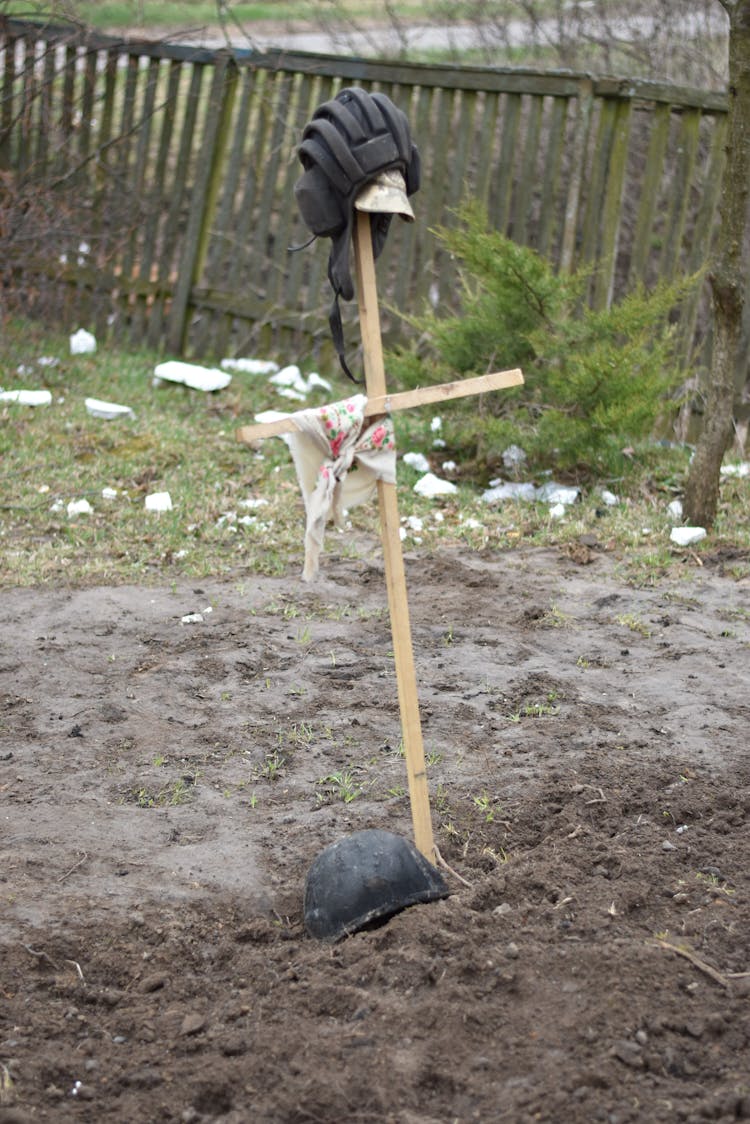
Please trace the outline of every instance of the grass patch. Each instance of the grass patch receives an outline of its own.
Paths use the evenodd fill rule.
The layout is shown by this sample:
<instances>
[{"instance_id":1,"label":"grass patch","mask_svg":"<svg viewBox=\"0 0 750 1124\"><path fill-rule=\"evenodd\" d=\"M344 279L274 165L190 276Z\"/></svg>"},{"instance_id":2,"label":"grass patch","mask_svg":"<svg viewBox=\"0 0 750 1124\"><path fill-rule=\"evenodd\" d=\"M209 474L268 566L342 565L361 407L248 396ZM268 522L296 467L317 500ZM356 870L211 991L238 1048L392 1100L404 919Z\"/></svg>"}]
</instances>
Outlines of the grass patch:
<instances>
[{"instance_id":1,"label":"grass patch","mask_svg":"<svg viewBox=\"0 0 750 1124\"><path fill-rule=\"evenodd\" d=\"M50 333L34 322L6 321L0 346L0 386L4 389L49 389L53 403L35 408L0 401L0 584L26 586L44 583L111 584L226 575L299 573L303 559L304 510L287 447L280 439L271 439L254 449L235 441L234 430L264 408L290 409L265 378L236 374L227 390L208 395L171 384L153 385L153 370L160 357L150 352L129 352L101 343L94 356L70 356L68 335ZM726 572L746 576L750 543L750 490L746 479L728 478L722 484L722 504L714 532L689 553L670 547L667 504L681 488L688 462L688 450L649 444L632 450L629 476L601 482L619 496L617 506L603 506L598 482L583 486L581 501L568 508L562 520L551 519L548 503L506 502L494 508L481 501L487 471L462 461L450 402L440 409L441 427L432 428L438 411L428 409L395 416L399 451L424 451L437 475L448 475L442 463L455 459L458 493L440 500L421 498L412 489L420 474L400 462L397 488L407 551L427 552L442 545L497 553L522 545L568 547L586 537L616 555L623 579L639 584L657 581L677 566L719 548L727 552ZM328 536L327 550L356 555L378 545L376 504L350 512L355 536ZM135 416L108 421L87 414L86 396L131 406ZM144 509L147 494L168 490L174 509L157 515ZM277 611L296 620L300 645L307 642L305 614L289 601ZM335 370L321 370L341 398L351 389ZM91 514L70 515L67 506L86 498ZM317 405L327 396L316 390L306 404ZM405 522L414 515L418 533ZM298 356L280 356L282 362L294 362Z\"/></svg>"},{"instance_id":2,"label":"grass patch","mask_svg":"<svg viewBox=\"0 0 750 1124\"><path fill-rule=\"evenodd\" d=\"M191 28L218 25L220 21L218 0L63 0L1 0L0 9L5 14L27 19L72 16L95 28L103 30L133 27L176 28ZM283 23L287 21L322 22L327 17L335 16L345 19L383 19L383 8L372 0L347 0L332 9L330 4L315 4L305 0L269 0L257 3L232 0L225 7L228 22L235 26L263 21ZM424 7L414 0L400 0L396 6L400 18L418 18Z\"/></svg>"}]
</instances>

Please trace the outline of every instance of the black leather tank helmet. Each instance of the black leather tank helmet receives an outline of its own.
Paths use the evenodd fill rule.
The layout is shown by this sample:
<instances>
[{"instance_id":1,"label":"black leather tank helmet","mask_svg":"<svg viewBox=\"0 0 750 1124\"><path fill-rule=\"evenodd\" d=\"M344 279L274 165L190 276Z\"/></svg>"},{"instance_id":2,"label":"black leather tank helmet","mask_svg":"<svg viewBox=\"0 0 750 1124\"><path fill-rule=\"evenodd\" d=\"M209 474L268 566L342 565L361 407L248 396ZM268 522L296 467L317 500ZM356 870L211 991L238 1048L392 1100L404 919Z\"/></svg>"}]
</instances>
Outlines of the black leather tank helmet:
<instances>
[{"instance_id":1,"label":"black leather tank helmet","mask_svg":"<svg viewBox=\"0 0 750 1124\"><path fill-rule=\"evenodd\" d=\"M332 334L344 371L353 379L343 356L343 334L338 299L350 300L355 295L350 266L350 249L357 196L383 172L394 170L402 173L407 197L419 190L420 162L418 150L412 142L407 118L386 95L376 92L371 94L358 87L343 88L335 98L320 105L304 130L297 153L305 171L295 185L295 196L304 222L315 237L330 237L332 241L328 264L328 276L334 292L334 301L329 320ZM371 213L371 225L374 257L381 253L390 225L392 213Z\"/></svg>"}]
</instances>

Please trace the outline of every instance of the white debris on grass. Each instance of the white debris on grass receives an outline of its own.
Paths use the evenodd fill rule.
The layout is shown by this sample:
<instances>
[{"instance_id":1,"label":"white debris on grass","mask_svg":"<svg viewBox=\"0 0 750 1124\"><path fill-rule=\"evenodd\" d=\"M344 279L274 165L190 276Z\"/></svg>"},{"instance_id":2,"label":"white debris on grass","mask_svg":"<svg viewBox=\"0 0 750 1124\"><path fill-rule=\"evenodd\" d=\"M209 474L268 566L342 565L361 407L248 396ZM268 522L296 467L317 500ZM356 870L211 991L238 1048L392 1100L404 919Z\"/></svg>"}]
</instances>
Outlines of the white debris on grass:
<instances>
[{"instance_id":1,"label":"white debris on grass","mask_svg":"<svg viewBox=\"0 0 750 1124\"><path fill-rule=\"evenodd\" d=\"M559 519L563 518L566 512L566 505L560 501L550 506L549 513L550 518L555 519Z\"/></svg>"},{"instance_id":2,"label":"white debris on grass","mask_svg":"<svg viewBox=\"0 0 750 1124\"><path fill-rule=\"evenodd\" d=\"M131 407L94 398L85 398L85 404L86 410L91 416L107 420L111 420L125 416L136 417Z\"/></svg>"},{"instance_id":3,"label":"white debris on grass","mask_svg":"<svg viewBox=\"0 0 750 1124\"><path fill-rule=\"evenodd\" d=\"M31 407L50 405L52 401L52 393L48 390L31 390L24 389L18 390L0 391L0 401L10 402Z\"/></svg>"},{"instance_id":4,"label":"white debris on grass","mask_svg":"<svg viewBox=\"0 0 750 1124\"><path fill-rule=\"evenodd\" d=\"M670 533L670 540L680 547L686 547L694 545L706 537L707 532L705 528L699 527L673 527Z\"/></svg>"},{"instance_id":5,"label":"white debris on grass","mask_svg":"<svg viewBox=\"0 0 750 1124\"><path fill-rule=\"evenodd\" d=\"M102 490L101 494L103 499L108 500L112 500L116 498L118 494L117 490L111 487L105 486Z\"/></svg>"},{"instance_id":6,"label":"white debris on grass","mask_svg":"<svg viewBox=\"0 0 750 1124\"><path fill-rule=\"evenodd\" d=\"M469 530L484 530L484 524L475 518L471 517L466 518L461 520L459 526L464 529Z\"/></svg>"},{"instance_id":7,"label":"white debris on grass","mask_svg":"<svg viewBox=\"0 0 750 1124\"><path fill-rule=\"evenodd\" d=\"M97 345L95 336L91 333L84 329L80 329L72 334L69 339L70 353L73 355L92 354L96 351Z\"/></svg>"},{"instance_id":8,"label":"white debris on grass","mask_svg":"<svg viewBox=\"0 0 750 1124\"><path fill-rule=\"evenodd\" d=\"M740 462L735 464L728 464L721 467L720 472L721 476L737 477L744 478L750 476L750 462Z\"/></svg>"},{"instance_id":9,"label":"white debris on grass","mask_svg":"<svg viewBox=\"0 0 750 1124\"><path fill-rule=\"evenodd\" d=\"M505 500L517 500L527 502L541 501L554 505L560 504L567 505L574 503L578 499L580 492L579 488L566 486L550 481L538 487L529 482L504 482L500 480L492 480L489 487L482 495L482 500L486 503L493 503Z\"/></svg>"},{"instance_id":10,"label":"white debris on grass","mask_svg":"<svg viewBox=\"0 0 750 1124\"><path fill-rule=\"evenodd\" d=\"M78 515L88 515L93 513L93 509L88 500L84 499L70 501L67 505L67 514L71 519Z\"/></svg>"},{"instance_id":11,"label":"white debris on grass","mask_svg":"<svg viewBox=\"0 0 750 1124\"><path fill-rule=\"evenodd\" d=\"M481 497L484 502L489 504L505 500L519 500L533 503L536 497L536 488L533 483L513 482L501 482L491 481L489 489L485 490Z\"/></svg>"},{"instance_id":12,"label":"white debris on grass","mask_svg":"<svg viewBox=\"0 0 750 1124\"><path fill-rule=\"evenodd\" d=\"M620 501L618 496L605 488L601 488L599 493L602 501L605 505L610 507L618 505Z\"/></svg>"},{"instance_id":13,"label":"white debris on grass","mask_svg":"<svg viewBox=\"0 0 750 1124\"><path fill-rule=\"evenodd\" d=\"M428 472L420 478L413 488L414 492L425 497L432 497L455 494L458 491L456 485L449 481L441 479L436 476L432 473Z\"/></svg>"},{"instance_id":14,"label":"white debris on grass","mask_svg":"<svg viewBox=\"0 0 750 1124\"><path fill-rule=\"evenodd\" d=\"M424 521L420 516L413 515L402 518L399 530L399 536L402 542L410 535L413 540L418 545L422 543L421 533L424 528Z\"/></svg>"},{"instance_id":15,"label":"white debris on grass","mask_svg":"<svg viewBox=\"0 0 750 1124\"><path fill-rule=\"evenodd\" d=\"M145 509L157 513L171 511L173 508L170 492L166 491L148 494L145 498Z\"/></svg>"},{"instance_id":16,"label":"white debris on grass","mask_svg":"<svg viewBox=\"0 0 750 1124\"><path fill-rule=\"evenodd\" d=\"M448 472L455 472L458 466L455 461L448 460L443 463L442 467L443 471Z\"/></svg>"},{"instance_id":17,"label":"white debris on grass","mask_svg":"<svg viewBox=\"0 0 750 1124\"><path fill-rule=\"evenodd\" d=\"M216 368L209 368L198 365L176 360L169 360L157 365L154 370L154 385L158 386L160 382L165 381L179 383L189 388L206 392L213 392L223 389L231 383L232 376L227 373Z\"/></svg>"},{"instance_id":18,"label":"white debris on grass","mask_svg":"<svg viewBox=\"0 0 750 1124\"><path fill-rule=\"evenodd\" d=\"M683 504L679 499L675 499L668 504L667 509L668 514L674 519L677 520L681 519L683 515Z\"/></svg>"},{"instance_id":19,"label":"white debris on grass","mask_svg":"<svg viewBox=\"0 0 750 1124\"><path fill-rule=\"evenodd\" d=\"M208 606L201 611L192 612L184 615L181 618L181 624L200 623L204 622L206 616L211 614L213 610L211 606Z\"/></svg>"},{"instance_id":20,"label":"white debris on grass","mask_svg":"<svg viewBox=\"0 0 750 1124\"><path fill-rule=\"evenodd\" d=\"M280 395L296 401L305 401L312 389L319 388L329 393L332 389L331 384L314 371L305 378L297 365L290 365L279 370L269 378L269 382L276 387Z\"/></svg>"},{"instance_id":21,"label":"white debris on grass","mask_svg":"<svg viewBox=\"0 0 750 1124\"><path fill-rule=\"evenodd\" d=\"M560 504L569 505L575 503L579 497L580 493L580 489L576 487L571 487L558 484L550 480L536 489L536 499L553 504Z\"/></svg>"},{"instance_id":22,"label":"white debris on grass","mask_svg":"<svg viewBox=\"0 0 750 1124\"><path fill-rule=\"evenodd\" d=\"M406 452L402 458L403 462L416 471L422 473L429 472L430 466L428 461L424 454L417 452Z\"/></svg>"},{"instance_id":23,"label":"white debris on grass","mask_svg":"<svg viewBox=\"0 0 750 1124\"><path fill-rule=\"evenodd\" d=\"M517 468L527 460L527 455L523 449L512 443L502 454L502 460L506 469L510 469Z\"/></svg>"},{"instance_id":24,"label":"white debris on grass","mask_svg":"<svg viewBox=\"0 0 750 1124\"><path fill-rule=\"evenodd\" d=\"M239 358L225 358L221 360L220 365L223 370L230 370L239 373L262 375L269 375L278 372L280 366L275 361L241 357Z\"/></svg>"},{"instance_id":25,"label":"white debris on grass","mask_svg":"<svg viewBox=\"0 0 750 1124\"><path fill-rule=\"evenodd\" d=\"M250 510L254 510L264 506L268 506L269 502L266 498L255 498L251 497L243 500L240 500L238 506L246 508Z\"/></svg>"},{"instance_id":26,"label":"white debris on grass","mask_svg":"<svg viewBox=\"0 0 750 1124\"><path fill-rule=\"evenodd\" d=\"M433 434L439 434L442 430L442 419L439 415L432 418L430 427ZM439 436L435 436L432 444L434 448L445 448L446 444L445 440Z\"/></svg>"}]
</instances>

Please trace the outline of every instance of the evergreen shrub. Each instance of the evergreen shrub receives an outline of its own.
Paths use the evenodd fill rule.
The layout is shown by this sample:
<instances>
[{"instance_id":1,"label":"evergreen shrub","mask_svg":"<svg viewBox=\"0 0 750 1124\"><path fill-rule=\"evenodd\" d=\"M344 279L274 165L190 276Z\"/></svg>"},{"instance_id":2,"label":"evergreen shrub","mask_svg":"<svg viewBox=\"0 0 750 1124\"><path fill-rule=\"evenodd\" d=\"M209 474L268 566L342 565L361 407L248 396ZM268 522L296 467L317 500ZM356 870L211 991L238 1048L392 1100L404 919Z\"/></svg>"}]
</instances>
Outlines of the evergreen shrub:
<instances>
[{"instance_id":1,"label":"evergreen shrub","mask_svg":"<svg viewBox=\"0 0 750 1124\"><path fill-rule=\"evenodd\" d=\"M461 284L460 311L446 316L432 310L410 320L420 336L418 346L389 354L388 373L407 388L498 369L522 367L526 384L517 390L502 392L454 404L450 413L451 451L493 472L509 443L519 444L528 455L527 467L533 470L549 469L578 476L617 472L623 468L622 450L649 436L670 395L687 377L677 358L671 314L697 281L694 277L658 284L648 292L641 286L603 310L593 310L584 303L591 272L558 273L547 259L490 228L484 208L471 202L458 211L456 227L437 229L436 234L458 262Z\"/></svg>"}]
</instances>

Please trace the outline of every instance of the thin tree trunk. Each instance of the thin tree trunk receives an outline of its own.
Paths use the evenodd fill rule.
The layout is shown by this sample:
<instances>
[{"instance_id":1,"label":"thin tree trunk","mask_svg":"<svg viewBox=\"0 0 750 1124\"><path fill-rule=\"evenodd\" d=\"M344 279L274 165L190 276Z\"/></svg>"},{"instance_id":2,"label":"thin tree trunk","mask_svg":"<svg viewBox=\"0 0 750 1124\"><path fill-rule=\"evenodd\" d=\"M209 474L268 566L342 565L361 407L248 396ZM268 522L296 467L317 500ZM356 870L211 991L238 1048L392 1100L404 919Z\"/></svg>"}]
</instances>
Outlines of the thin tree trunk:
<instances>
[{"instance_id":1,"label":"thin tree trunk","mask_svg":"<svg viewBox=\"0 0 750 1124\"><path fill-rule=\"evenodd\" d=\"M743 251L748 220L748 190L750 183L750 0L737 0L733 5L724 4L730 14L727 158L722 184L720 208L721 222L710 280L712 296L714 335L712 362L704 409L704 423L688 475L684 500L685 514L691 524L709 527L715 522L719 500L720 470L723 457L732 440L736 365L741 333L745 283Z\"/></svg>"}]
</instances>

